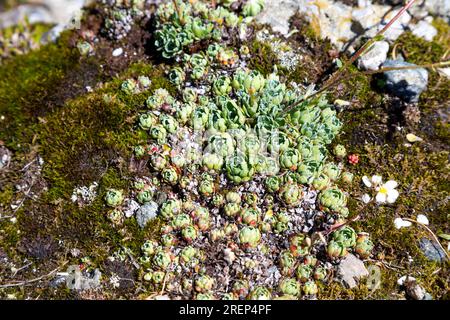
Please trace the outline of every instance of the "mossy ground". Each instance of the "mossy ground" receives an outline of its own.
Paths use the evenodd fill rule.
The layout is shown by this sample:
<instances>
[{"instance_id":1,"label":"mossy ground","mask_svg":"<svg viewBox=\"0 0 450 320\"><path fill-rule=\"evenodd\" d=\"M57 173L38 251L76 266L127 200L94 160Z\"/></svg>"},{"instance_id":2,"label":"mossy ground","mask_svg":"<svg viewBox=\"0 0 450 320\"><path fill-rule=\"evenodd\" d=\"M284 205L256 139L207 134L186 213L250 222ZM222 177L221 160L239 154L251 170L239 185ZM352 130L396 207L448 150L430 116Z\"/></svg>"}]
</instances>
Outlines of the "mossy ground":
<instances>
[{"instance_id":1,"label":"mossy ground","mask_svg":"<svg viewBox=\"0 0 450 320\"><path fill-rule=\"evenodd\" d=\"M0 248L19 267L24 265L24 258L31 259L36 270L24 269L13 280L26 280L45 274L62 265L79 264L81 257L89 257L88 267L100 267L107 275L113 268L105 263L106 257L123 246L137 256L142 239L154 236L158 221L141 231L133 218L119 228L113 227L106 217L107 210L102 199L107 188L112 187L127 190L136 169L129 165L133 146L147 138L133 128L137 111L141 109L146 98L154 89L162 87L173 90L165 75L165 66L147 59L128 62L117 76L94 67L105 57L81 57L74 48L73 33L68 32L57 42L25 55L8 60L0 69L0 97L0 115L6 116L0 128L0 142L15 152L12 167L0 174L0 199L2 214L9 215L11 202L22 196L14 187L21 178L19 172L37 153L44 157L40 195L37 200L27 199L15 213L18 221L15 225L7 219L0 220ZM427 214L433 231L449 233L448 123L439 113L448 112L449 82L432 71L428 88L419 101L420 123L405 118L405 104L382 93L377 86L377 78L362 75L351 69L355 76L343 83L330 93L330 99L340 98L353 102L341 115L345 125L343 132L336 142L344 144L350 152L360 155L360 163L350 169L356 175L354 184L348 190L354 197L350 204L352 215L360 214L361 219L354 224L357 230L369 232L376 245L375 253L368 263L382 266L382 283L380 289L370 293L363 281L357 289L348 290L335 282L322 289L319 297L323 299L388 298L402 297L396 284L397 277L407 274L413 275L436 299L448 298L448 266L428 261L418 247L419 238L429 236L418 228L395 230L393 223L395 217L415 217L418 213ZM316 81L331 72L333 55L329 43L316 38L312 28L291 37L290 43L305 54L306 60L293 72L280 71L288 80L303 83L305 78ZM429 44L406 33L397 41L396 52L401 52L410 62L421 63L435 62L448 48L449 27L441 22L437 39ZM393 206L364 205L355 198L366 191L359 183L361 175L380 174L398 181L401 196ZM19 298L104 298L133 297L134 289L105 291L99 295L79 294L67 289L37 286L0 289L0 297L13 293ZM270 73L277 59L266 44L255 42L249 47L255 59L252 66L264 73ZM75 186L87 185L99 181L99 195L93 203L81 208L69 200ZM148 90L136 95L126 95L119 90L122 80L140 75L149 76L153 84ZM425 140L406 147L406 134L412 132ZM0 284L12 281L10 271L1 266ZM75 247L81 251L76 258L69 251ZM127 275L133 267L129 265L123 272ZM85 90L88 85L93 87L92 93ZM297 29L306 27L299 22ZM35 245L36 238L42 247Z\"/></svg>"}]
</instances>

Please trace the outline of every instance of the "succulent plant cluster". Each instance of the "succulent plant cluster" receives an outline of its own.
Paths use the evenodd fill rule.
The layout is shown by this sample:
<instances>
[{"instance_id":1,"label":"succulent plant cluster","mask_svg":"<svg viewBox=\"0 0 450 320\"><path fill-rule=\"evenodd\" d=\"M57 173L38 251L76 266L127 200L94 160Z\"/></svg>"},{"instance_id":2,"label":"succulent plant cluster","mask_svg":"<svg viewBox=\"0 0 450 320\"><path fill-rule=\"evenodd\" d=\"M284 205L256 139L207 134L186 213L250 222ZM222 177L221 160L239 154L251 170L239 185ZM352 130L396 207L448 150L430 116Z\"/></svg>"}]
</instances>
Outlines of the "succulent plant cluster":
<instances>
[{"instance_id":1,"label":"succulent plant cluster","mask_svg":"<svg viewBox=\"0 0 450 320\"><path fill-rule=\"evenodd\" d=\"M249 21L249 18L259 13L264 7L264 0L250 0L245 2L239 10L240 5L238 1L225 0L223 1L218 1L219 6L213 6L211 2L203 1L186 1L176 0L165 3L159 6L156 12L156 20L155 43L156 48L164 58L170 59L179 56L187 46L200 41L220 41L224 35L230 33L234 30L241 28L245 28L245 23ZM230 8L237 9L234 11Z\"/></svg>"},{"instance_id":2,"label":"succulent plant cluster","mask_svg":"<svg viewBox=\"0 0 450 320\"><path fill-rule=\"evenodd\" d=\"M161 5L158 10L156 44L164 58L179 57L178 62L168 73L168 78L177 88L176 95L163 88L153 88L137 119L136 128L147 136L145 143L134 147L135 157L148 165L149 175L136 178L130 195L141 207L156 206L162 224L159 241L148 240L141 247L142 278L158 289L164 282L166 292L175 297L180 295L200 299L294 299L316 295L321 282L329 281L333 264L351 251L364 258L369 257L373 245L366 234L358 234L348 226L339 228L330 235L327 246L312 237L312 232L344 221L349 214L346 193L336 185L352 182L352 174L345 171L342 163L333 163L327 148L342 126L332 105L322 96L297 103L304 93L298 87L285 84L276 71L266 76L257 71L246 68L247 50L233 50L220 40L224 29L240 19L230 10L235 2L222 0L214 9L202 1L185 2L177 1ZM120 224L125 201L122 191L110 189L105 196L106 203L113 208L109 215L113 222ZM144 91L151 84L145 79L129 79L122 84L121 90L128 94ZM250 0L241 7L241 13L252 15L263 7L262 1ZM182 52L185 46L200 40L209 40L204 50L188 53ZM336 161L345 158L346 152L344 146L336 146L333 151ZM285 111L293 103L295 108Z\"/></svg>"}]
</instances>

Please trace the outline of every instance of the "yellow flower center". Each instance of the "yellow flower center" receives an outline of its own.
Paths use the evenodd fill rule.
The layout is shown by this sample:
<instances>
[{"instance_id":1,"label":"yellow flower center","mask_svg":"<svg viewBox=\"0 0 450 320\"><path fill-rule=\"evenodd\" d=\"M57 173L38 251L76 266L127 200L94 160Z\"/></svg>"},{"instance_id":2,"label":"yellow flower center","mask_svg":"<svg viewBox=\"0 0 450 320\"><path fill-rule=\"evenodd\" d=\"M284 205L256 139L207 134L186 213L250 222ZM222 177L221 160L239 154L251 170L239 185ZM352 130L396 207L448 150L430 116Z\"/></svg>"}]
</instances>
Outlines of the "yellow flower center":
<instances>
[{"instance_id":1,"label":"yellow flower center","mask_svg":"<svg viewBox=\"0 0 450 320\"><path fill-rule=\"evenodd\" d=\"M384 187L380 187L379 192L379 193L386 194L388 193L388 190Z\"/></svg>"}]
</instances>

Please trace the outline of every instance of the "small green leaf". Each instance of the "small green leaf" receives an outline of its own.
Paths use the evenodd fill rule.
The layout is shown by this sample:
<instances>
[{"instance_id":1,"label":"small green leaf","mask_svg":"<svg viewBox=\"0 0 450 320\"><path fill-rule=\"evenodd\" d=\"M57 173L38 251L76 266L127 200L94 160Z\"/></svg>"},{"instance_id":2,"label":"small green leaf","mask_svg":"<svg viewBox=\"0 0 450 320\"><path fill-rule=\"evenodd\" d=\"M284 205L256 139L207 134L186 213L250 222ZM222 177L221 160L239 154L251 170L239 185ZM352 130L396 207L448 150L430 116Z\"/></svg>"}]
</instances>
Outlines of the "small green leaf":
<instances>
[{"instance_id":1,"label":"small green leaf","mask_svg":"<svg viewBox=\"0 0 450 320\"><path fill-rule=\"evenodd\" d=\"M336 64L338 68L342 68L343 64L341 60L337 58L336 60Z\"/></svg>"},{"instance_id":2,"label":"small green leaf","mask_svg":"<svg viewBox=\"0 0 450 320\"><path fill-rule=\"evenodd\" d=\"M445 240L450 241L450 235L448 234L447 234L442 233L438 234L438 237L445 239Z\"/></svg>"}]
</instances>

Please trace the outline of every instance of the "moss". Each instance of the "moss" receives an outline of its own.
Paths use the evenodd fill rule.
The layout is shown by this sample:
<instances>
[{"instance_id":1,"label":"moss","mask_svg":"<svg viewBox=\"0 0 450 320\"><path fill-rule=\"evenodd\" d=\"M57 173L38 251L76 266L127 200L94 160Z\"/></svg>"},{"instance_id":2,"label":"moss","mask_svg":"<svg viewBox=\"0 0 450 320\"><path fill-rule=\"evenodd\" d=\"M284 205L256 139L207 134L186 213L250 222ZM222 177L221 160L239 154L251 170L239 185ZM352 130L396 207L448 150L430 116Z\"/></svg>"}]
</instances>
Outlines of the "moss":
<instances>
[{"instance_id":1,"label":"moss","mask_svg":"<svg viewBox=\"0 0 450 320\"><path fill-rule=\"evenodd\" d=\"M30 38L27 40L31 40L35 46L38 46L42 36L48 31L52 28L52 25L44 23L39 23L31 24L26 21L20 25L16 25L0 30L0 36L3 41L7 41L11 39L12 36L20 33L24 33Z\"/></svg>"},{"instance_id":2,"label":"moss","mask_svg":"<svg viewBox=\"0 0 450 320\"><path fill-rule=\"evenodd\" d=\"M361 75L354 66L348 70L352 76L330 92L330 100L339 98L353 102L351 106L341 113L341 118L344 122L343 133L336 139L336 143L344 144L349 152L361 156L358 165L347 169L355 174L354 185L345 188L353 196L348 203L352 216L359 215L362 219L352 224L359 231L368 232L376 245L372 261L365 264L377 263L382 269L381 287L373 292L368 291L364 279L356 289L348 290L334 282L319 294L321 299L398 299L404 297L396 283L398 278L407 274L414 276L425 289L436 299L443 299L449 288L448 282L447 265L431 261L426 258L419 247L419 242L423 237L431 238L420 226L397 230L392 222L397 217L415 218L417 214L424 214L430 219L430 226L433 231L448 233L448 216L449 206L446 200L450 189L448 180L449 160L448 135L448 123L443 120L441 115L442 105L447 102L449 94L449 82L434 71L430 71L429 84L427 89L422 95L418 105L422 117L419 123L404 120L404 104L379 92L377 78ZM439 35L431 43L414 36L409 32L402 35L395 44L396 52L403 54L408 61L418 64L438 62L448 48L449 25L438 22ZM399 184L400 197L395 204L387 206L379 206L372 203L365 205L357 199L369 190L360 183L362 175L381 174L385 180L394 178ZM419 136L425 140L408 146L405 136L411 132ZM396 127L403 127L399 132Z\"/></svg>"},{"instance_id":3,"label":"moss","mask_svg":"<svg viewBox=\"0 0 450 320\"><path fill-rule=\"evenodd\" d=\"M5 206L10 203L11 203L14 194L13 187L11 184L6 184L0 188L0 206Z\"/></svg>"},{"instance_id":4,"label":"moss","mask_svg":"<svg viewBox=\"0 0 450 320\"><path fill-rule=\"evenodd\" d=\"M163 87L173 91L172 86L163 79L163 69L140 63L133 66L122 75L95 91L78 97L68 102L64 107L49 115L39 129L41 133L39 142L42 147L42 151L48 163L44 168L44 175L51 184L53 198L68 197L74 186L89 183L96 181L109 170L110 164L117 164L121 172L120 178L116 177L117 182L127 176L127 169L124 164L126 159L131 157L132 148L143 141L145 133L141 131L132 129L135 124L135 117L137 112L144 107L145 101L152 90L156 88ZM136 77L140 75L147 75L153 80L150 90L134 95L128 95L121 91L120 87L123 81L132 76Z\"/></svg>"},{"instance_id":5,"label":"moss","mask_svg":"<svg viewBox=\"0 0 450 320\"><path fill-rule=\"evenodd\" d=\"M440 62L445 60L448 55L448 49L450 45L450 25L439 19L435 19L433 23L438 30L438 34L431 42L415 36L410 32L405 32L395 43L396 52L403 54L407 61L413 63L420 65ZM429 81L427 90L421 94L421 101L425 107L440 107L442 103L445 103L450 95L450 80L440 75L434 70L429 70Z\"/></svg>"},{"instance_id":6,"label":"moss","mask_svg":"<svg viewBox=\"0 0 450 320\"><path fill-rule=\"evenodd\" d=\"M18 250L20 242L27 240L22 237L24 233L31 239L39 235L44 236L48 235L64 242L64 248L79 248L84 256L89 256L94 266L100 266L107 257L123 246L128 247L138 256L142 242L147 238L157 236L161 222L157 219L146 228L142 230L134 219L127 219L122 227L115 227L107 218L107 214L110 209L105 205L103 197L108 188L119 188L124 190L124 194L128 194L129 181L133 174L128 167L134 146L146 140L146 133L140 130L134 130L136 114L145 109L145 101L153 90L163 87L175 94L175 88L167 80L164 73L165 65L156 66L143 62L133 64L124 72L110 81L99 85L91 92L64 96L57 108L46 109L39 113L39 122L32 115L50 96L42 93L39 85L54 86L53 90L58 90L59 86L67 85L69 64L47 63L49 56L57 53L58 47L47 46L34 53L22 56L20 61L13 59L0 72L10 80L10 84L17 84L22 77L30 77L26 84L22 84L23 91L13 92L12 96L2 95L6 105L13 104L3 112L12 123L2 133L7 145L11 146L20 142L24 147L28 147L32 137L45 161L42 173L50 188L40 196L39 201L25 202L22 209L16 213L19 221L16 225L2 221L1 247L12 257L20 257L24 254ZM75 186L88 185L94 181L99 181L98 196L92 204L81 208L69 200ZM127 95L119 89L125 79L132 77L136 78L141 75L147 75L153 82L148 90L136 95ZM11 196L12 183L0 191L1 203L7 203ZM93 62L87 60L79 60L75 53L76 66ZM14 130L23 127L28 128L25 136ZM12 89L2 82L0 89L4 92ZM32 74L46 70L48 77ZM16 79L12 71L15 67L20 68ZM80 262L78 258L70 258L70 263L76 264ZM20 157L20 151L17 147L15 157ZM51 297L56 294L46 291L45 294ZM41 93L42 97L27 96ZM19 101L25 101L24 107ZM56 295L66 296L61 292ZM35 261L39 267L41 262Z\"/></svg>"},{"instance_id":7,"label":"moss","mask_svg":"<svg viewBox=\"0 0 450 320\"><path fill-rule=\"evenodd\" d=\"M409 274L419 279L420 284L437 299L442 298L448 288L444 268L437 263L427 260L418 246L420 238L430 236L419 228L413 228L398 230L394 228L393 221L395 217L407 217L414 218L418 213L429 216L431 229L448 232L448 215L449 206L445 200L449 191L449 184L446 177L449 167L448 157L449 153L448 148L437 140L434 131L429 129L430 124L433 128L439 128L439 119L429 123L409 124L402 121L402 109L395 100L384 97L374 97L377 93L370 90L369 81L366 77L352 78L353 90L345 91L339 96L348 100L358 97L358 103L354 103L350 108L341 114L344 125L344 133L335 141L345 145L350 153L355 153L361 157L358 165L349 169L355 174L355 184L347 190L355 197L348 203L352 215L360 214L361 220L353 225L359 231L369 232L376 246L374 259L381 262L383 279L380 289L372 293L367 291L363 285L352 291L336 289L322 293L323 297L334 298L346 298L350 297L384 299L401 297L395 281L402 275ZM363 175L381 174L385 179L395 179L399 184L400 197L393 206L378 206L372 203L366 206L356 199L368 191L360 182ZM423 138L425 142L406 146L405 134L411 132ZM431 111L424 104L423 99L418 105L426 117ZM400 132L395 129L400 124L405 128Z\"/></svg>"},{"instance_id":8,"label":"moss","mask_svg":"<svg viewBox=\"0 0 450 320\"><path fill-rule=\"evenodd\" d=\"M77 53L68 47L68 39L71 34L65 33L56 44L52 44L45 46L38 50L25 55L16 57L4 63L0 69L0 77L2 80L0 83L0 113L6 117L0 130L0 140L4 141L6 146L14 150L20 150L22 146L30 141L33 135L33 128L37 119L52 99L52 91L64 77L67 72L77 64Z\"/></svg>"},{"instance_id":9,"label":"moss","mask_svg":"<svg viewBox=\"0 0 450 320\"><path fill-rule=\"evenodd\" d=\"M250 51L250 56L253 58L250 60L249 67L250 69L257 70L266 76L273 72L273 67L279 63L277 55L273 51L269 43L263 42L256 40L254 40L249 47Z\"/></svg>"}]
</instances>

